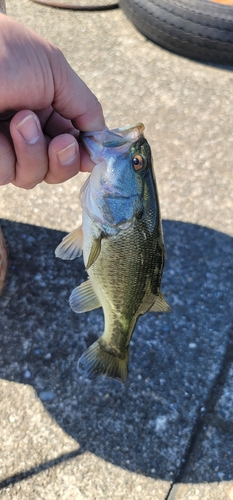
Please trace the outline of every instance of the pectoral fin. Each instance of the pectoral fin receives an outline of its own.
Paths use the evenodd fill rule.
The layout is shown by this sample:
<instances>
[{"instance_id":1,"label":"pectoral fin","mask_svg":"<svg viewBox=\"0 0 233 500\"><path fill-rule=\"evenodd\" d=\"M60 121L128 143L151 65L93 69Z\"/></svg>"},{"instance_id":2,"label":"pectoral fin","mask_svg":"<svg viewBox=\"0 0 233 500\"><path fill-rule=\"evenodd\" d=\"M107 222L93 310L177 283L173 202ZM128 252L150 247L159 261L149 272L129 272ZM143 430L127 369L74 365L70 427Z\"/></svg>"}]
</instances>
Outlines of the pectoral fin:
<instances>
[{"instance_id":1,"label":"pectoral fin","mask_svg":"<svg viewBox=\"0 0 233 500\"><path fill-rule=\"evenodd\" d=\"M79 313L85 312L101 307L99 300L93 288L90 280L86 280L88 281L84 282L79 286L74 289L71 294L69 301L71 307L74 312Z\"/></svg>"},{"instance_id":2,"label":"pectoral fin","mask_svg":"<svg viewBox=\"0 0 233 500\"><path fill-rule=\"evenodd\" d=\"M100 253L101 249L101 234L99 237L94 239L93 242L91 249L86 267L86 271L87 270L91 267L98 257Z\"/></svg>"},{"instance_id":3,"label":"pectoral fin","mask_svg":"<svg viewBox=\"0 0 233 500\"><path fill-rule=\"evenodd\" d=\"M150 307L149 312L171 312L172 310L168 303L166 301L161 291L160 291L158 296L156 296L155 301L151 308Z\"/></svg>"},{"instance_id":4,"label":"pectoral fin","mask_svg":"<svg viewBox=\"0 0 233 500\"><path fill-rule=\"evenodd\" d=\"M55 256L60 258L64 260L72 260L81 255L82 254L83 240L83 234L81 226L73 231L63 238L61 242L58 246L55 251Z\"/></svg>"}]
</instances>

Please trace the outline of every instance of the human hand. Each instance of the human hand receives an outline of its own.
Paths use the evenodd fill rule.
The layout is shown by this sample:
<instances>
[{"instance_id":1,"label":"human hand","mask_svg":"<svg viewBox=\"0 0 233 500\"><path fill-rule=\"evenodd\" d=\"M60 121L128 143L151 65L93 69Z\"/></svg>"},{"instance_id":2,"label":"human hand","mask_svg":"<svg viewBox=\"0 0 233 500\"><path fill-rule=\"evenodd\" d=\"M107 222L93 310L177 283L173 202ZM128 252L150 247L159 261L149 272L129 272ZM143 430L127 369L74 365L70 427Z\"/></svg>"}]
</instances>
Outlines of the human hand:
<instances>
[{"instance_id":1,"label":"human hand","mask_svg":"<svg viewBox=\"0 0 233 500\"><path fill-rule=\"evenodd\" d=\"M0 111L0 186L10 182L19 187L30 189L44 180L49 183L60 183L77 174L79 170L90 171L93 165L87 153L78 143L79 130L86 131L95 131L102 130L105 126L101 105L85 84L74 72L59 49L32 31L6 16L0 13L0 74L1 88Z\"/></svg>"}]
</instances>

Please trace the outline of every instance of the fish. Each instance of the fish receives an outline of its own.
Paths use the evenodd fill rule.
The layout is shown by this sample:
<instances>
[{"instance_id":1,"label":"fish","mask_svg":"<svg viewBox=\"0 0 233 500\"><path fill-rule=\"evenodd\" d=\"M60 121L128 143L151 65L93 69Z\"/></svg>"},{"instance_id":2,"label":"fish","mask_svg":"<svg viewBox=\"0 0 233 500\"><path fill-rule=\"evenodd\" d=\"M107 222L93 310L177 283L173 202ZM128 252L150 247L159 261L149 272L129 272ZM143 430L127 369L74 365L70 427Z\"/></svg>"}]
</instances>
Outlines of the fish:
<instances>
[{"instance_id":1,"label":"fish","mask_svg":"<svg viewBox=\"0 0 233 500\"><path fill-rule=\"evenodd\" d=\"M165 299L160 288L165 259L165 251L157 187L154 173L151 149L144 135L144 124L139 124L112 130L106 129L100 132L85 132L80 134L80 138L95 165L90 175L82 187L80 193L82 212L82 226L65 236L55 252L56 257L73 260L83 253L83 257L88 279L72 291L69 301L72 309L75 313L81 313L102 307L104 315L104 332L81 356L78 363L78 370L83 375L102 374L125 383L128 375L129 353L129 343L139 317L147 312L170 312L171 308Z\"/></svg>"}]
</instances>

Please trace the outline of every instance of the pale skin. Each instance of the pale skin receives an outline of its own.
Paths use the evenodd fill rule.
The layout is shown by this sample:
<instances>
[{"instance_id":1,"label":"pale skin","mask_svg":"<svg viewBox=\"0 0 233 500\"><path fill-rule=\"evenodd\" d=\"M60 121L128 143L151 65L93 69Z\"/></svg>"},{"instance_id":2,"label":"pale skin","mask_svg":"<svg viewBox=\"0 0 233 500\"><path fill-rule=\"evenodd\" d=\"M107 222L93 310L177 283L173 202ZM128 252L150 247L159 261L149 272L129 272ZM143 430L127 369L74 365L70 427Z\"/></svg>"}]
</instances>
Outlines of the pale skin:
<instances>
[{"instance_id":1,"label":"pale skin","mask_svg":"<svg viewBox=\"0 0 233 500\"><path fill-rule=\"evenodd\" d=\"M0 170L0 185L11 183L21 188L30 189L43 181L50 183L61 183L76 175L80 171L90 171L93 165L87 154L80 145L78 139L79 131L98 131L103 129L105 125L102 109L96 97L72 69L59 49L38 35L19 23L0 13Z\"/></svg>"}]
</instances>

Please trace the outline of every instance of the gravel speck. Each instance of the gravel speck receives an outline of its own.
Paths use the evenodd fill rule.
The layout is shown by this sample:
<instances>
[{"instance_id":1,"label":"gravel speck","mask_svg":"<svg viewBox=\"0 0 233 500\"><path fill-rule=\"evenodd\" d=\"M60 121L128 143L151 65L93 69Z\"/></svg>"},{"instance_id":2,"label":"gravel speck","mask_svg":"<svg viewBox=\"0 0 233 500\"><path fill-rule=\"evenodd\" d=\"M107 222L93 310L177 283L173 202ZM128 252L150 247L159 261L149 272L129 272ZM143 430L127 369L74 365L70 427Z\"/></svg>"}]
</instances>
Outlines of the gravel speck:
<instances>
[{"instance_id":1,"label":"gravel speck","mask_svg":"<svg viewBox=\"0 0 233 500\"><path fill-rule=\"evenodd\" d=\"M39 398L40 396L41 401L45 402L50 401L54 398L54 393L51 391L43 391L39 393Z\"/></svg>"}]
</instances>

